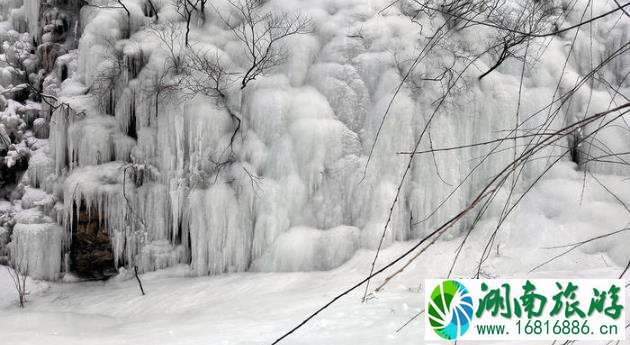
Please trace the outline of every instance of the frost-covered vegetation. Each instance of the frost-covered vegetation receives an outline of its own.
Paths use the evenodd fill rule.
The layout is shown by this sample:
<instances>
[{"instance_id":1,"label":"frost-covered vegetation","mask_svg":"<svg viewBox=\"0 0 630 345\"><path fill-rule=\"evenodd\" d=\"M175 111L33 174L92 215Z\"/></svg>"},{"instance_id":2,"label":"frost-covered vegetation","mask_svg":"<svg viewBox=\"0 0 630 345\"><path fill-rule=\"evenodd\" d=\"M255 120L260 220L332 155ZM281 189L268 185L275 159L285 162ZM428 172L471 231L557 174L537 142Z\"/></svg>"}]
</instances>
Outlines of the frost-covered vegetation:
<instances>
[{"instance_id":1,"label":"frost-covered vegetation","mask_svg":"<svg viewBox=\"0 0 630 345\"><path fill-rule=\"evenodd\" d=\"M622 270L628 264L629 176L630 129L627 122L630 105L630 6L614 0L589 1L363 0L8 0L0 1L2 54L0 58L0 172L0 260L35 279L106 278L136 269L143 273L185 264L197 276L248 271L264 272L317 271L338 268L362 251L367 277L389 263L412 267L429 246L441 244L453 250L431 274L474 276L523 273L543 266L572 271L612 266ZM379 257L380 251L398 241L413 241L403 256ZM571 251L548 251L541 248L568 244ZM364 294L385 288L381 280L365 289ZM525 255L514 270L508 268Z\"/></svg>"}]
</instances>

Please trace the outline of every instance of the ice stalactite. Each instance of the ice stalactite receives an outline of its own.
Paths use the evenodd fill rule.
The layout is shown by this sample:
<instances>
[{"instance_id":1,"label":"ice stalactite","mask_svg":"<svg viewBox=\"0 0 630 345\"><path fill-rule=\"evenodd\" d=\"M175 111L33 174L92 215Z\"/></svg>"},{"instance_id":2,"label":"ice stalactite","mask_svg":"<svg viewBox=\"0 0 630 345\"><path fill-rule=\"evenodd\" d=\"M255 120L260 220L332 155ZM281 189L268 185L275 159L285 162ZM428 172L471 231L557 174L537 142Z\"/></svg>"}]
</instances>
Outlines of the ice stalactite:
<instances>
[{"instance_id":1,"label":"ice stalactite","mask_svg":"<svg viewBox=\"0 0 630 345\"><path fill-rule=\"evenodd\" d=\"M115 269L118 265L129 264L136 265L144 271L168 267L183 261L185 257L182 249L173 245L169 228L168 210L166 206L166 189L160 185L146 184L136 189L129 171L120 163L102 164L99 169L76 169L67 181L64 200L71 199L71 203L66 203L64 209L64 223L71 228L72 233L77 231L74 218L79 213L87 219L91 219L111 240L112 260L110 269Z\"/></svg>"},{"instance_id":2,"label":"ice stalactite","mask_svg":"<svg viewBox=\"0 0 630 345\"><path fill-rule=\"evenodd\" d=\"M73 266L81 275L92 275L96 278L111 275L111 271L115 272L115 261L124 257L116 250L134 246L135 242L131 241L134 237L128 236L129 241L119 242L119 238L126 238L126 232L137 234L132 223L128 225L126 195L123 195L122 185L124 178L124 168L122 163L108 163L97 166L92 166L85 168L76 168L67 178L64 184L63 199L62 223L67 230L64 243L66 250L69 250ZM97 252L100 257L94 257Z\"/></svg>"},{"instance_id":3,"label":"ice stalactite","mask_svg":"<svg viewBox=\"0 0 630 345\"><path fill-rule=\"evenodd\" d=\"M116 125L115 121L110 117L104 116L93 116L79 122L75 122L68 130L68 140L69 138L68 150L71 168L85 166L96 165L114 160L114 147L115 143L112 137L112 130Z\"/></svg>"},{"instance_id":4,"label":"ice stalactite","mask_svg":"<svg viewBox=\"0 0 630 345\"><path fill-rule=\"evenodd\" d=\"M250 261L250 251L252 238L250 222L250 217L241 206L235 191L228 185L221 183L206 190L195 190L190 197L191 206L189 218L191 246L191 258L192 266L197 274L204 275L243 271L248 268Z\"/></svg>"},{"instance_id":5,"label":"ice stalactite","mask_svg":"<svg viewBox=\"0 0 630 345\"><path fill-rule=\"evenodd\" d=\"M54 173L54 161L50 158L50 154L46 148L44 148L34 152L29 161L29 166L26 175L28 177L30 185L47 191L51 193L54 181L53 175Z\"/></svg>"},{"instance_id":6,"label":"ice stalactite","mask_svg":"<svg viewBox=\"0 0 630 345\"><path fill-rule=\"evenodd\" d=\"M58 278L61 271L61 257L62 249L61 245L64 234L63 228L54 222L46 223L27 224L19 223L14 226L11 242L11 247L13 259L19 269L36 279L54 280Z\"/></svg>"},{"instance_id":7,"label":"ice stalactite","mask_svg":"<svg viewBox=\"0 0 630 345\"><path fill-rule=\"evenodd\" d=\"M125 79L128 80L132 80L137 78L141 70L146 63L146 58L142 49L139 45L135 46L130 44L125 46L125 51L123 51L124 57L124 69L126 74Z\"/></svg>"},{"instance_id":8,"label":"ice stalactite","mask_svg":"<svg viewBox=\"0 0 630 345\"><path fill-rule=\"evenodd\" d=\"M37 36L39 32L39 25L40 5L40 1L34 1L24 0L24 8L26 20L27 24L28 24L29 32L35 36Z\"/></svg>"},{"instance_id":9,"label":"ice stalactite","mask_svg":"<svg viewBox=\"0 0 630 345\"><path fill-rule=\"evenodd\" d=\"M79 109L80 100L77 104L77 107L73 107L69 104L65 105L61 104L54 109L51 117L50 140L50 146L51 154L55 161L55 171L59 176L64 171L66 171L73 160L68 148L70 144L69 132L72 125L78 118L85 116L84 111ZM76 140L80 140L80 138L76 138Z\"/></svg>"},{"instance_id":10,"label":"ice stalactite","mask_svg":"<svg viewBox=\"0 0 630 345\"><path fill-rule=\"evenodd\" d=\"M168 193L167 187L161 184L153 183L147 183L137 188L133 206L138 208L131 211L139 218L144 220L143 227L147 230L145 241L150 248L142 248L140 261L144 270L151 270L170 266L183 260L187 247L175 248L182 241L177 235L171 232L171 223Z\"/></svg>"}]
</instances>

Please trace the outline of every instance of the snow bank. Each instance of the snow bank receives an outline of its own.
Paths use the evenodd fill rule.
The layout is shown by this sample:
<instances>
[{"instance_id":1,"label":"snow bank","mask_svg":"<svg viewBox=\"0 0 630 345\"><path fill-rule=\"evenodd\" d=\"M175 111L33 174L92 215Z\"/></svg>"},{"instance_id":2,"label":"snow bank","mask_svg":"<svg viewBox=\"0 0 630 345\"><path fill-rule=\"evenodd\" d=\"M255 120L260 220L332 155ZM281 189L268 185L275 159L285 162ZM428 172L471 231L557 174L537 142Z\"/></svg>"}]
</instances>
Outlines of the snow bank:
<instances>
[{"instance_id":1,"label":"snow bank","mask_svg":"<svg viewBox=\"0 0 630 345\"><path fill-rule=\"evenodd\" d=\"M342 226L326 230L321 230L304 227L292 228L278 237L269 252L255 262L255 269L263 271L301 271L328 270L339 266L351 258L360 246L360 229L353 227Z\"/></svg>"}]
</instances>

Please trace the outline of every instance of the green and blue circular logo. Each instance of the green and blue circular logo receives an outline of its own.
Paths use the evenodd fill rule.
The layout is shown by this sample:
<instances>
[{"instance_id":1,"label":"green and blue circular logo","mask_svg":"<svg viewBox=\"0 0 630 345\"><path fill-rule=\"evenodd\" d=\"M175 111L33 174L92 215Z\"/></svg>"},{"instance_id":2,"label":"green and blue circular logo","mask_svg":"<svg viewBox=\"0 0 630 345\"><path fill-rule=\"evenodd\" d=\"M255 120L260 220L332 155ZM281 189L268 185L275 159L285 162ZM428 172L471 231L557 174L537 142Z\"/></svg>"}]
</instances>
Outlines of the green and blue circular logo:
<instances>
[{"instance_id":1,"label":"green and blue circular logo","mask_svg":"<svg viewBox=\"0 0 630 345\"><path fill-rule=\"evenodd\" d=\"M428 305L428 311L429 322L434 331L441 337L448 340L455 340L464 335L469 328L473 317L473 302L468 289L458 281L448 280L441 283L432 291Z\"/></svg>"}]
</instances>

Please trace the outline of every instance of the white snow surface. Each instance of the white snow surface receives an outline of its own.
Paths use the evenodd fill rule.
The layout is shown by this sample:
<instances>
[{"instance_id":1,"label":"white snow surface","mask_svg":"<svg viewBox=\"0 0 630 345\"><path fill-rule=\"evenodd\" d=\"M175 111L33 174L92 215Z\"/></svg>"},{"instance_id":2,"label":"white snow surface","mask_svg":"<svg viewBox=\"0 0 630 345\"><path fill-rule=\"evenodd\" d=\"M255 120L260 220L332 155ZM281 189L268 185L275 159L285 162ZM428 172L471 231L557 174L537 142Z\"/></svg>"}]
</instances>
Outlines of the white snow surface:
<instances>
[{"instance_id":1,"label":"white snow surface","mask_svg":"<svg viewBox=\"0 0 630 345\"><path fill-rule=\"evenodd\" d=\"M349 262L335 270L322 272L268 273L237 273L211 277L192 277L188 266L181 266L142 275L143 285L148 294L141 297L136 281L131 276L122 281L71 283L29 282L29 304L23 311L15 305L15 297L5 270L0 270L0 334L6 343L15 345L130 344L143 345L174 344L269 344L339 292L363 277L367 272L365 264L374 254L370 251L361 251ZM420 276L436 276L429 267L450 259L455 246L443 243L428 251L427 256L394 281L384 290L365 303L361 303L362 288L348 295L283 342L283 344L327 344L344 345L359 342L363 344L424 344L423 318L419 317L397 332L407 321L423 309L424 286ZM568 271L547 271L529 275L530 277L549 278L557 277L592 278L612 277L619 273L619 268L603 268L576 270L572 268ZM400 243L385 250L383 257L388 259L407 248L408 244ZM505 271L504 277L524 277L511 271ZM511 265L518 262L511 258Z\"/></svg>"}]
</instances>

